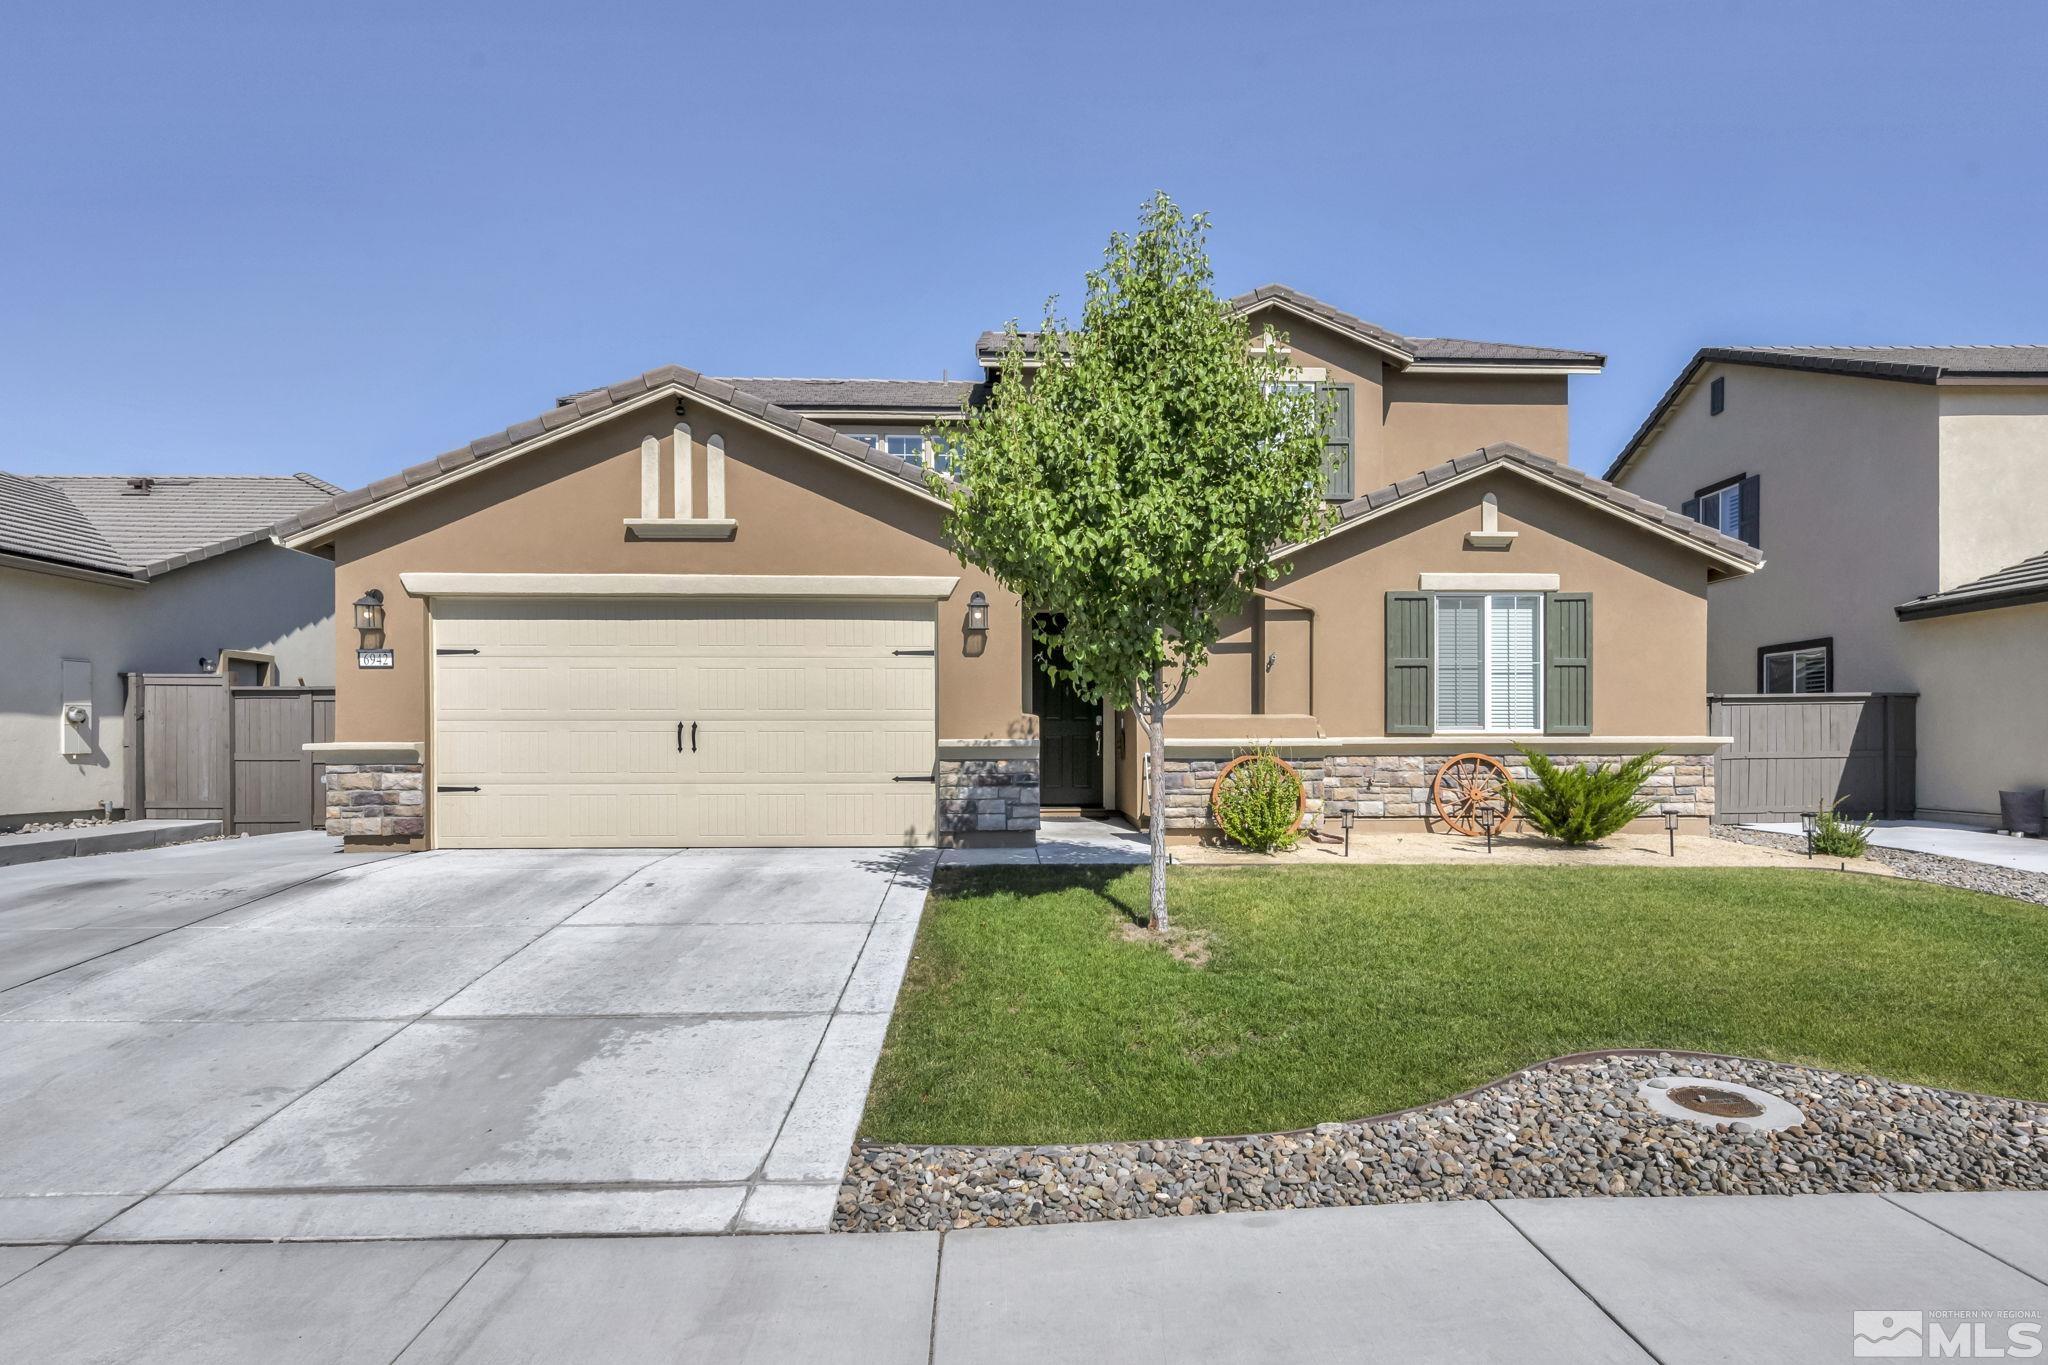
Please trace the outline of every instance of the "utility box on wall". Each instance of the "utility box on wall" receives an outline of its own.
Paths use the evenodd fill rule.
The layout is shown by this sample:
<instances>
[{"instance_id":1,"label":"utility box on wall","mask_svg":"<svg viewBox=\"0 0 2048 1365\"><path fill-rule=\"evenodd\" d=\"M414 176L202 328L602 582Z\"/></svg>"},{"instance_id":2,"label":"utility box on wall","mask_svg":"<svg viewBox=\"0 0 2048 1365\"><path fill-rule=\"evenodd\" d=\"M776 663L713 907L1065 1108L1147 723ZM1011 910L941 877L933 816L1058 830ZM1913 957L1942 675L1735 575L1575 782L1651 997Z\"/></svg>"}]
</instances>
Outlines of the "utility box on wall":
<instances>
[{"instance_id":1,"label":"utility box on wall","mask_svg":"<svg viewBox=\"0 0 2048 1365\"><path fill-rule=\"evenodd\" d=\"M67 758L84 758L94 753L94 712L91 662L64 658L61 662L59 721L60 731L60 753Z\"/></svg>"}]
</instances>

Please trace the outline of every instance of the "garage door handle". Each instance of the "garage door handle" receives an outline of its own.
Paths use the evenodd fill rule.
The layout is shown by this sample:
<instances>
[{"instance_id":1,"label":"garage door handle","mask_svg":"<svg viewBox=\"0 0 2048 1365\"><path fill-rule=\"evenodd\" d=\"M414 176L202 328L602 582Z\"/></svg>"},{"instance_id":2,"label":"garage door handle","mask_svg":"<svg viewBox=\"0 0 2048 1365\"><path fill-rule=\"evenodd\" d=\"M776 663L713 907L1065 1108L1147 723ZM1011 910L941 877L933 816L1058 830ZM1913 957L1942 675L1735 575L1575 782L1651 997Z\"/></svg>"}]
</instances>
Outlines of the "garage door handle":
<instances>
[{"instance_id":1,"label":"garage door handle","mask_svg":"<svg viewBox=\"0 0 2048 1365\"><path fill-rule=\"evenodd\" d=\"M930 648L899 648L892 651L894 656L935 656L937 650Z\"/></svg>"},{"instance_id":2,"label":"garage door handle","mask_svg":"<svg viewBox=\"0 0 2048 1365\"><path fill-rule=\"evenodd\" d=\"M692 722L690 725L690 749L692 753L697 752L697 739L698 723Z\"/></svg>"},{"instance_id":3,"label":"garage door handle","mask_svg":"<svg viewBox=\"0 0 2048 1365\"><path fill-rule=\"evenodd\" d=\"M895 782L935 782L935 776L928 774L921 775L895 776L890 779Z\"/></svg>"},{"instance_id":4,"label":"garage door handle","mask_svg":"<svg viewBox=\"0 0 2048 1365\"><path fill-rule=\"evenodd\" d=\"M476 792L481 790L480 786L468 785L437 785L435 789L437 793Z\"/></svg>"},{"instance_id":5,"label":"garage door handle","mask_svg":"<svg viewBox=\"0 0 2048 1365\"><path fill-rule=\"evenodd\" d=\"M480 655L480 648L436 648L435 652L437 656L464 655Z\"/></svg>"}]
</instances>

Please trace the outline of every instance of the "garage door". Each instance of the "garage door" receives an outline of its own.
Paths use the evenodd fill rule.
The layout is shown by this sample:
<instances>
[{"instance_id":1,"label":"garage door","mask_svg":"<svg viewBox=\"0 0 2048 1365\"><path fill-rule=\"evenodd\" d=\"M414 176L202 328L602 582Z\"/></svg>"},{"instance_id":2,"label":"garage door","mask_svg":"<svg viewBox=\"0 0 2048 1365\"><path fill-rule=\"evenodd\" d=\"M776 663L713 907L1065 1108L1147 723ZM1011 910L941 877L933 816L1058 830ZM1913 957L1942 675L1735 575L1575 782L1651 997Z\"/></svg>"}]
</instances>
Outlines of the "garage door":
<instances>
[{"instance_id":1,"label":"garage door","mask_svg":"<svg viewBox=\"0 0 2048 1365\"><path fill-rule=\"evenodd\" d=\"M931 844L935 817L935 617L932 603L613 598L531 600L439 599L434 603L434 843L443 847Z\"/></svg>"}]
</instances>

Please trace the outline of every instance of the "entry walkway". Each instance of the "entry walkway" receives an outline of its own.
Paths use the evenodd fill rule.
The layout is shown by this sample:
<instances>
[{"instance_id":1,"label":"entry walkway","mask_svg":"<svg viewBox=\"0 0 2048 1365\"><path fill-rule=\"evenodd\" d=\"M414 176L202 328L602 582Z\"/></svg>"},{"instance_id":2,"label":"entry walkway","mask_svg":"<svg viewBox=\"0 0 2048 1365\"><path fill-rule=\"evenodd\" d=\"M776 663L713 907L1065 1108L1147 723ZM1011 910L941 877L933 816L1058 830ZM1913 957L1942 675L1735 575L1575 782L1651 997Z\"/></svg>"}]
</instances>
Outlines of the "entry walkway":
<instances>
[{"instance_id":1,"label":"entry walkway","mask_svg":"<svg viewBox=\"0 0 2048 1365\"><path fill-rule=\"evenodd\" d=\"M699 1361L941 1363L1364 1361L1437 1362L1804 1362L1851 1358L1857 1333L1919 1348L1982 1324L1984 1346L2021 1343L2048 1322L2048 1193L1966 1193L1883 1196L1608 1198L1443 1203L924 1234L0 1248L0 1335L0 1359L30 1361L434 1363Z\"/></svg>"}]
</instances>

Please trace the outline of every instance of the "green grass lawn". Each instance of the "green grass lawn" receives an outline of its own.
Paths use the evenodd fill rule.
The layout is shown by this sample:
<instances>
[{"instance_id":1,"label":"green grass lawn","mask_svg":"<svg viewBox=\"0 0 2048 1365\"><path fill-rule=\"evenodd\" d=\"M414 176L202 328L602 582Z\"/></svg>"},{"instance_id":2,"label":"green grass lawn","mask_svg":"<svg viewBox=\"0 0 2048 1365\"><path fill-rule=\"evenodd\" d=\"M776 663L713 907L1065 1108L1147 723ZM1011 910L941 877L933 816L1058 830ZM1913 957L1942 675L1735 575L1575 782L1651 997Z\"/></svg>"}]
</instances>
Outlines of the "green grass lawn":
<instances>
[{"instance_id":1,"label":"green grass lawn","mask_svg":"<svg viewBox=\"0 0 2048 1365\"><path fill-rule=\"evenodd\" d=\"M1120 933L1145 907L1145 869L973 869L940 874L874 1083L861 1133L881 1141L1007 1143L1225 1134L1307 1126L1435 1100L1553 1055L1608 1046L1669 1047L1737 1053L2026 1098L2048 1098L2048 912L2027 904L1903 880L1799 870L1476 869L1420 867L1173 870L1170 888L1176 926L1206 933L1211 959L1199 969Z\"/></svg>"}]
</instances>

